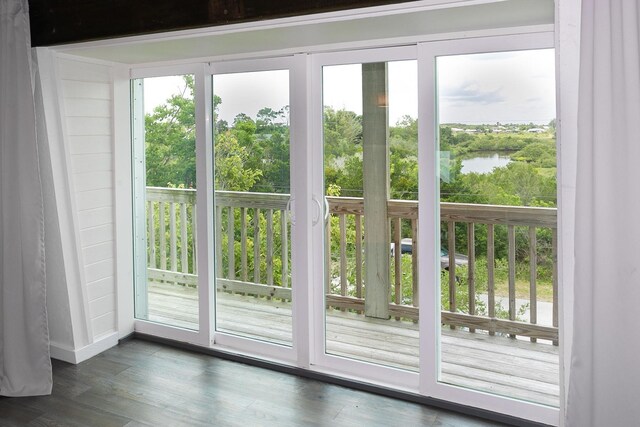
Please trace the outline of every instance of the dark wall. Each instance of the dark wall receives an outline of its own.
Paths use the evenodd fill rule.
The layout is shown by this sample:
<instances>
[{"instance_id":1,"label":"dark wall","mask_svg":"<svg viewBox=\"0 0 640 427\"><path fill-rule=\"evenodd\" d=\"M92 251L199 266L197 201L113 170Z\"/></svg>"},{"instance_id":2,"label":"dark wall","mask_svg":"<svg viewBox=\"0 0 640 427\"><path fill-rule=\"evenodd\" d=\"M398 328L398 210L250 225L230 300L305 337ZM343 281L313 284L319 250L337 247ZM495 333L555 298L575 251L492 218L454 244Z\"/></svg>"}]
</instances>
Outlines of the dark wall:
<instances>
[{"instance_id":1,"label":"dark wall","mask_svg":"<svg viewBox=\"0 0 640 427\"><path fill-rule=\"evenodd\" d=\"M411 0L290 0L286 1L250 0L29 0L32 46L41 46L174 30L185 29L316 13L387 4L407 2Z\"/></svg>"}]
</instances>

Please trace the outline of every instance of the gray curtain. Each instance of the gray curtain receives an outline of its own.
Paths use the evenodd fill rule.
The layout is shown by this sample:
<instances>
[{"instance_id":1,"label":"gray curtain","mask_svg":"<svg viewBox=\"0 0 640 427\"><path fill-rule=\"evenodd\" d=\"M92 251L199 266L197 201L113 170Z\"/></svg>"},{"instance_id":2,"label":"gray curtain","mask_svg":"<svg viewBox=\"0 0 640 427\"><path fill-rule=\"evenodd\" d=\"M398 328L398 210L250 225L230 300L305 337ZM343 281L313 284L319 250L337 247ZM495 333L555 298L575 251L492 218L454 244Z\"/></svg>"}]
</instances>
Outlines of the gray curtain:
<instances>
[{"instance_id":1,"label":"gray curtain","mask_svg":"<svg viewBox=\"0 0 640 427\"><path fill-rule=\"evenodd\" d=\"M32 78L30 37L27 0L0 0L0 396L20 396L50 394L52 385L45 288L44 224L42 194L38 158L34 97L34 87Z\"/></svg>"}]
</instances>

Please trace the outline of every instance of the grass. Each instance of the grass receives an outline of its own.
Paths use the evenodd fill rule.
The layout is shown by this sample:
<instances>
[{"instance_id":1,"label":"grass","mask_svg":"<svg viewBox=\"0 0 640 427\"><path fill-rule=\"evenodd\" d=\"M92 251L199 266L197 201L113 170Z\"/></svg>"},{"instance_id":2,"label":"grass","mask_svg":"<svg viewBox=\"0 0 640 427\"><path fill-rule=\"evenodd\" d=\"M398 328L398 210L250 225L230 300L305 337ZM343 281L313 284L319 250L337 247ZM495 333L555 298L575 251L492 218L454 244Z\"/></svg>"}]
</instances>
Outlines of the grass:
<instances>
[{"instance_id":1,"label":"grass","mask_svg":"<svg viewBox=\"0 0 640 427\"><path fill-rule=\"evenodd\" d=\"M553 302L553 288L551 283L543 283L536 281L537 300L545 302ZM516 298L521 299L529 299L530 293L529 294L530 285L528 281L516 280ZM508 282L504 281L495 284L495 290L496 296L503 297L509 297Z\"/></svg>"}]
</instances>

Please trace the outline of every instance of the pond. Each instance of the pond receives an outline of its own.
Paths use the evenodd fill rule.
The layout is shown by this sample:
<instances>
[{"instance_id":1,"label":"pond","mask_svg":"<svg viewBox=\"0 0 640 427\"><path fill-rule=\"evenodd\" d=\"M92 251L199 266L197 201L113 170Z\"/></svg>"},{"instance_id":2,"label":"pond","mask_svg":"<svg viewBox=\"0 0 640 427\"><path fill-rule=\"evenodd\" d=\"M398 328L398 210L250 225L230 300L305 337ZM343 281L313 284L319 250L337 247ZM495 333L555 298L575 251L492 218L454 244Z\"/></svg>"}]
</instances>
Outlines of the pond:
<instances>
[{"instance_id":1,"label":"pond","mask_svg":"<svg viewBox=\"0 0 640 427\"><path fill-rule=\"evenodd\" d=\"M508 152L476 152L468 154L470 157L462 159L462 164L461 173L477 173L482 174L491 173L494 168L505 166L512 161Z\"/></svg>"}]
</instances>

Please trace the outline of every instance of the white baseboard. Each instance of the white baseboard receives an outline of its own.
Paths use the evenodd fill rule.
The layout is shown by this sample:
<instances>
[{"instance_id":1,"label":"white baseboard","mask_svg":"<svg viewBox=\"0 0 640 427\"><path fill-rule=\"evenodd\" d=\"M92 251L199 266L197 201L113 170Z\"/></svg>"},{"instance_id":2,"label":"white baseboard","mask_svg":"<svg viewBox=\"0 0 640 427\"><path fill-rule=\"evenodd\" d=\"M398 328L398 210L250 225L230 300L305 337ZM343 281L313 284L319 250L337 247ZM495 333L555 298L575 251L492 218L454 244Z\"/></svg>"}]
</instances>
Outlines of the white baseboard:
<instances>
[{"instance_id":1,"label":"white baseboard","mask_svg":"<svg viewBox=\"0 0 640 427\"><path fill-rule=\"evenodd\" d=\"M118 333L115 332L104 336L91 344L79 349L74 349L70 347L53 342L50 343L50 354L52 358L74 364L77 364L89 359L98 354L118 344Z\"/></svg>"}]
</instances>

